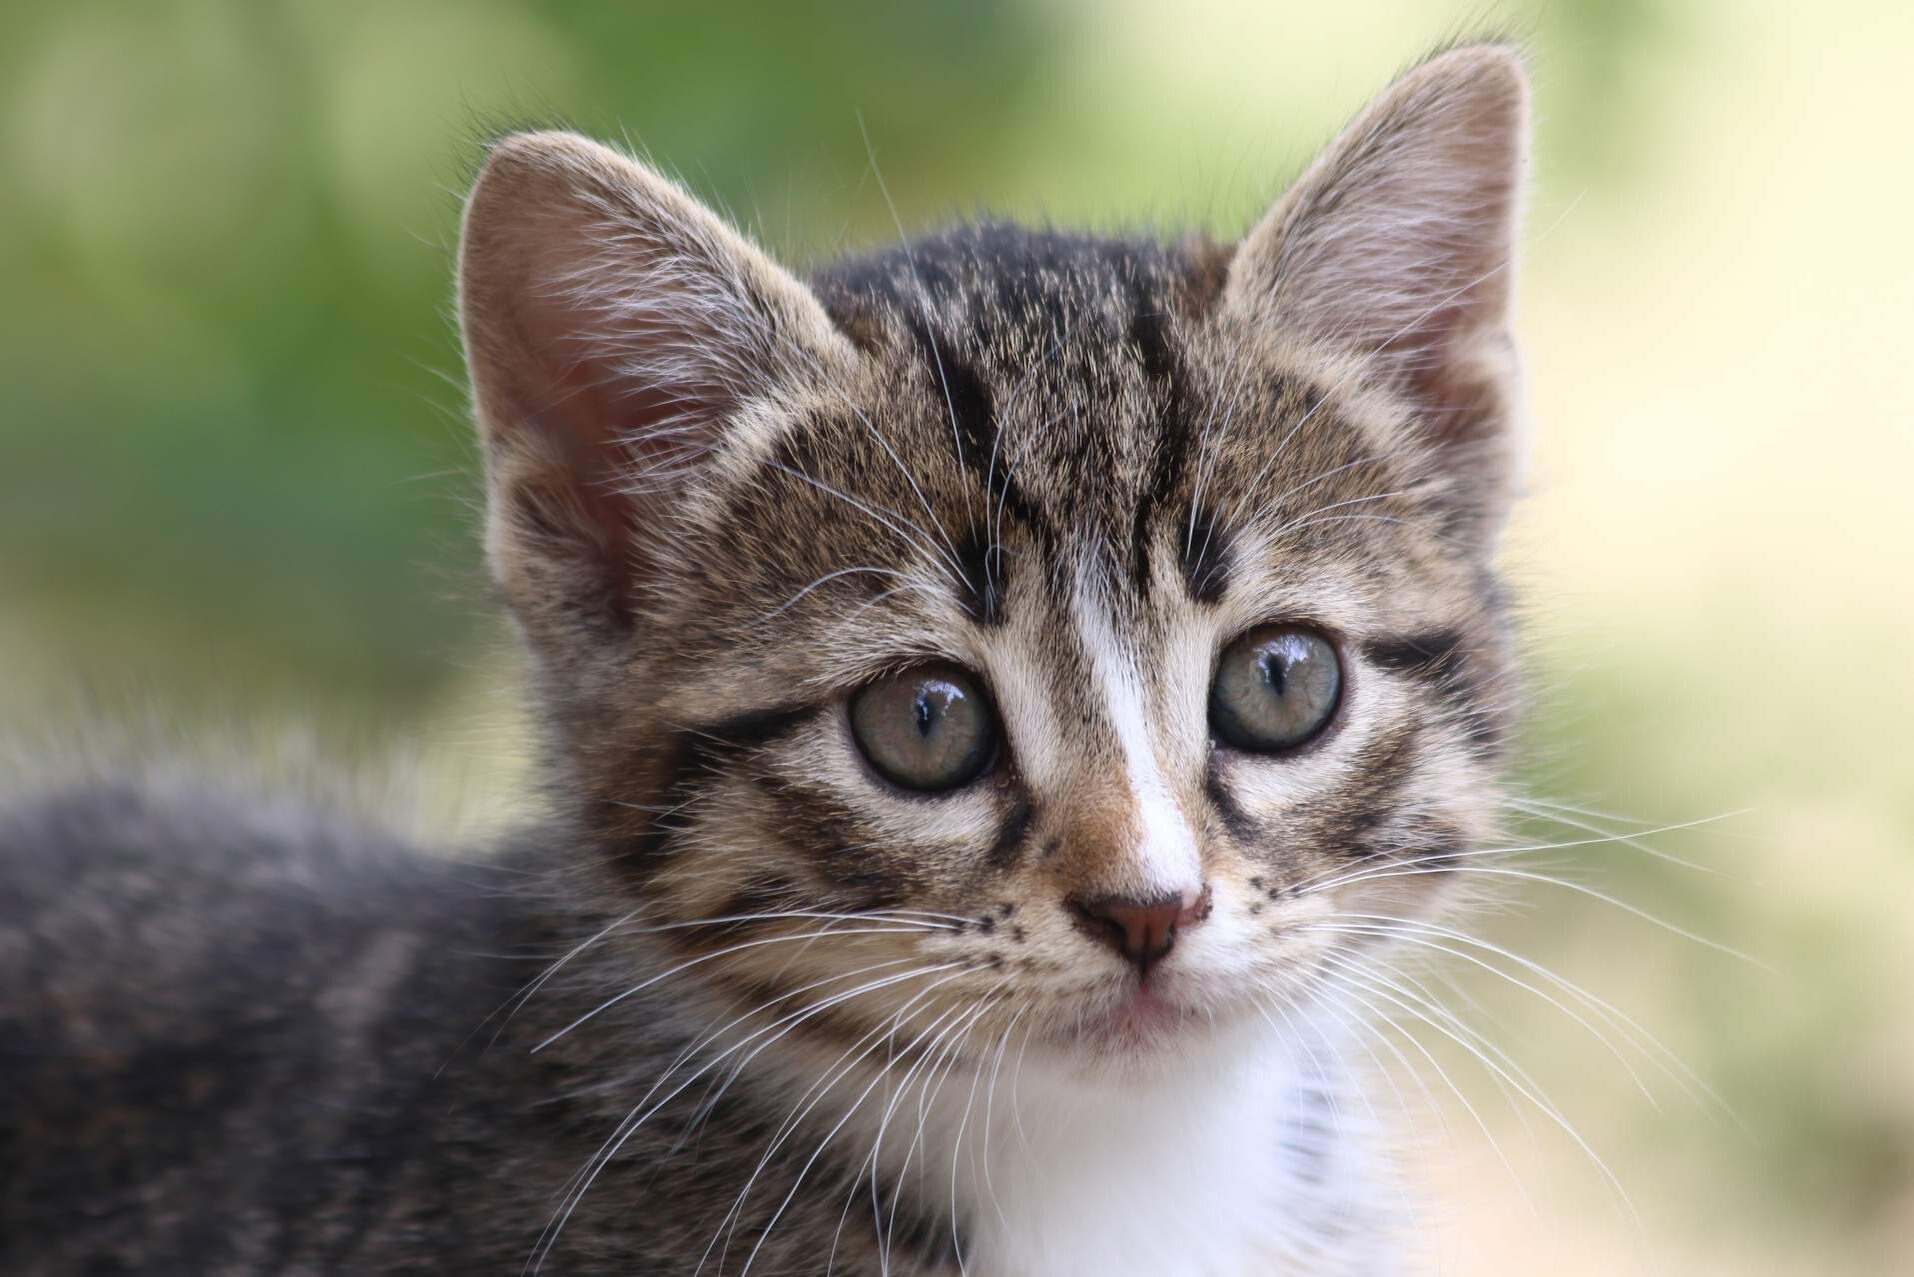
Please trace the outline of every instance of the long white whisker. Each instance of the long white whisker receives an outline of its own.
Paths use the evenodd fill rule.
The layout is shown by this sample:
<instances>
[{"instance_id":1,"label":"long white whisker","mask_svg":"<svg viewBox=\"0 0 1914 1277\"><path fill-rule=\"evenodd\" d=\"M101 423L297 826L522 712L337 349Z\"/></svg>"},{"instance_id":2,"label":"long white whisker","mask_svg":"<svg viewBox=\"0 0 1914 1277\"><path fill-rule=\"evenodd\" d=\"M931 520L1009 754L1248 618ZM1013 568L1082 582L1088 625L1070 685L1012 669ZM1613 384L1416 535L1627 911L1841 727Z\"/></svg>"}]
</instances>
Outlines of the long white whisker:
<instances>
[{"instance_id":1,"label":"long white whisker","mask_svg":"<svg viewBox=\"0 0 1914 1277\"><path fill-rule=\"evenodd\" d=\"M904 516L895 511L877 508L795 468L773 460L764 460L760 465L789 475L828 495L840 500L866 515L914 548L942 564L953 574L953 580L960 580L962 575L957 564L946 556L933 541L929 533Z\"/></svg>"},{"instance_id":2,"label":"long white whisker","mask_svg":"<svg viewBox=\"0 0 1914 1277\"><path fill-rule=\"evenodd\" d=\"M1371 970L1365 970L1353 963L1339 963L1346 977L1359 983L1369 992L1386 1000L1443 1034L1521 1094L1578 1146L1617 1195L1631 1216L1639 1223L1639 1216L1621 1183L1606 1163L1573 1125L1538 1092L1518 1079L1491 1056L1492 1044L1479 1043L1443 1023L1444 1008Z\"/></svg>"},{"instance_id":3,"label":"long white whisker","mask_svg":"<svg viewBox=\"0 0 1914 1277\"><path fill-rule=\"evenodd\" d=\"M1633 1018L1609 1002L1540 963L1464 931L1426 922L1417 922L1383 914L1338 914L1329 917L1346 917L1372 922L1383 928L1403 927L1415 932L1464 944L1509 961L1554 985L1586 1007L1621 1034L1630 1045L1656 1062L1658 1068L1691 1098L1706 1098L1740 1125L1742 1120L1719 1094L1706 1084L1675 1052ZM1468 955L1459 955L1474 963L1480 960ZM1495 971L1508 980L1506 972Z\"/></svg>"},{"instance_id":4,"label":"long white whisker","mask_svg":"<svg viewBox=\"0 0 1914 1277\"><path fill-rule=\"evenodd\" d=\"M1372 1022L1383 1024L1396 1029L1428 1064L1461 1105L1477 1127L1531 1209L1535 1208L1519 1175L1486 1121L1438 1060L1415 1035L1390 1017L1382 1014L1372 1000L1349 984L1355 974L1345 968L1334 983L1338 996L1349 999L1368 1012ZM1326 977L1335 973L1325 973Z\"/></svg>"},{"instance_id":5,"label":"long white whisker","mask_svg":"<svg viewBox=\"0 0 1914 1277\"><path fill-rule=\"evenodd\" d=\"M1472 849L1467 851L1443 853L1443 861L1516 855L1524 853L1566 850L1624 842L1628 838L1642 838L1696 827L1729 818L1740 813L1728 813L1721 816L1703 818L1644 830L1637 834L1622 836L1604 834L1591 838ZM1351 870L1338 877L1317 877L1305 880L1296 887L1298 894L1323 890L1362 879L1363 872ZM1386 853L1374 853L1361 859L1367 860L1382 854L1414 854L1402 848Z\"/></svg>"},{"instance_id":6,"label":"long white whisker","mask_svg":"<svg viewBox=\"0 0 1914 1277\"><path fill-rule=\"evenodd\" d=\"M1564 814L1569 809L1555 805L1534 804L1520 798L1510 797L1504 799L1505 804L1526 815L1568 826L1633 849L1651 857L1682 868L1713 875L1737 877L1728 871L1687 859L1652 846L1641 840L1645 837L1663 831L1650 829L1635 834L1615 832L1581 818L1582 813Z\"/></svg>"},{"instance_id":7,"label":"long white whisker","mask_svg":"<svg viewBox=\"0 0 1914 1277\"><path fill-rule=\"evenodd\" d=\"M1437 874L1474 874L1536 882L1575 892L1610 905L1679 937L1751 965L1770 975L1779 975L1774 968L1746 953L1683 928L1633 904L1583 884L1546 874L1510 868L1473 865L1448 865L1416 868L1384 869L1348 880L1352 883Z\"/></svg>"},{"instance_id":8,"label":"long white whisker","mask_svg":"<svg viewBox=\"0 0 1914 1277\"><path fill-rule=\"evenodd\" d=\"M740 1273L740 1277L748 1273L754 1261L776 1224L798 1192L807 1173L834 1138L884 1077L884 1072L880 1069L818 1143L817 1147L798 1171L789 1190L762 1230ZM875 1041L853 1060L838 1067L834 1075L814 1086L815 1094L801 1113L796 1113L787 1121L784 1133L775 1140L760 1162L760 1171L781 1144L825 1097L833 1086L888 1039L887 1027L884 1036ZM752 1185L748 1182L739 1200L740 1208Z\"/></svg>"},{"instance_id":9,"label":"long white whisker","mask_svg":"<svg viewBox=\"0 0 1914 1277\"><path fill-rule=\"evenodd\" d=\"M928 293L921 274L913 245L905 232L894 201L877 163L876 152L860 112L858 119L872 173L890 214L915 287L920 322L933 359L946 409L956 457L963 457L963 446L959 431L959 425L937 336L931 322Z\"/></svg>"},{"instance_id":10,"label":"long white whisker","mask_svg":"<svg viewBox=\"0 0 1914 1277\"><path fill-rule=\"evenodd\" d=\"M526 1267L536 1275L550 1254L564 1228L600 1172L614 1160L623 1147L649 1119L703 1075L740 1050L751 1047L740 1067L804 1022L850 999L911 979L951 970L964 964L953 962L887 976L832 996L788 1014L755 1031L706 1062L671 1091L646 1107L646 1101L670 1075L669 1069L631 1110L574 1180L577 1185L542 1234Z\"/></svg>"},{"instance_id":11,"label":"long white whisker","mask_svg":"<svg viewBox=\"0 0 1914 1277\"><path fill-rule=\"evenodd\" d=\"M630 987L608 999L546 1038L533 1048L534 1053L544 1050L580 1026L630 997L688 969L747 950L773 944L833 937L843 937L859 935L918 934L913 926L887 926L881 927L832 929L762 938L731 946L681 962Z\"/></svg>"},{"instance_id":12,"label":"long white whisker","mask_svg":"<svg viewBox=\"0 0 1914 1277\"><path fill-rule=\"evenodd\" d=\"M1391 939L1449 955L1485 970L1542 999L1562 1012L1596 1039L1617 1061L1650 1105L1659 1113L1660 1106L1653 1093L1637 1072L1631 1062L1609 1037L1582 1015L1546 991L1515 976L1462 949L1403 930L1371 926L1334 924L1301 929L1326 933Z\"/></svg>"}]
</instances>

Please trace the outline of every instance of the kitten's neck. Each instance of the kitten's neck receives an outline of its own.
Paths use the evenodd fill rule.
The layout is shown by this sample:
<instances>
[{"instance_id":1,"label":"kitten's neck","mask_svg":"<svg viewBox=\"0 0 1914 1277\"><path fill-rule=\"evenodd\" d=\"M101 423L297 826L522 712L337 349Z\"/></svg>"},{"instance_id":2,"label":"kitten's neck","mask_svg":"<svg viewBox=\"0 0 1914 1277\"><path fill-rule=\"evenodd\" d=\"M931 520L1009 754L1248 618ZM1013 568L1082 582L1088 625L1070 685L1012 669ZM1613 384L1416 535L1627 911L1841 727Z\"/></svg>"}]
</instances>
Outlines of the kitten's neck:
<instances>
[{"instance_id":1,"label":"kitten's neck","mask_svg":"<svg viewBox=\"0 0 1914 1277\"><path fill-rule=\"evenodd\" d=\"M1279 1272L1318 1260L1326 1228L1365 1227L1380 1233L1370 1130L1360 1129L1355 1114L1367 1114L1353 1079L1339 1074L1337 1044L1319 1036L1304 1044L1257 1023L1223 1031L1174 1064L1098 1079L1030 1053L987 1051L979 1068L928 1069L929 1082L833 1087L834 1112L819 1132L847 1162L879 1148L878 1200L899 1199L897 1230L901 1238L914 1205L918 1226L944 1229L973 1277L1041 1273L1048 1277L1119 1277L1170 1272L1233 1274ZM870 1163L858 1161L865 1178L856 1192L872 1198Z\"/></svg>"}]
</instances>

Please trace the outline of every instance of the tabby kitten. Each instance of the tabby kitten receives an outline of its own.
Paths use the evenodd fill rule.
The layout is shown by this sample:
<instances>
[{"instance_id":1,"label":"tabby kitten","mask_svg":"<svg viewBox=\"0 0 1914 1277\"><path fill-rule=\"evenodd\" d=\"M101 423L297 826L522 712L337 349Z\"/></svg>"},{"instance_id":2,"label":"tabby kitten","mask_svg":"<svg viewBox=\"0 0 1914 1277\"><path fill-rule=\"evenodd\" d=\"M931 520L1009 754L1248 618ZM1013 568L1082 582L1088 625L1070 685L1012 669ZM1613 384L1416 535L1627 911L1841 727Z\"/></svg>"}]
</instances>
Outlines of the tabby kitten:
<instances>
[{"instance_id":1,"label":"tabby kitten","mask_svg":"<svg viewBox=\"0 0 1914 1277\"><path fill-rule=\"evenodd\" d=\"M1375 100L1237 245L1100 238L981 222L826 267L802 283L657 172L572 134L515 134L493 146L464 214L459 303L487 469L489 566L532 655L554 817L486 858L427 857L349 822L173 785L127 784L55 794L0 817L0 1272L1162 1275L1397 1271L1414 1245L1350 1075L1369 942L1356 921L1424 918L1445 902L1454 859L1489 836L1512 702L1506 620L1490 562L1516 479L1516 376L1508 325L1512 242L1525 149L1526 80L1510 49L1475 45L1432 56Z\"/></svg>"}]
</instances>

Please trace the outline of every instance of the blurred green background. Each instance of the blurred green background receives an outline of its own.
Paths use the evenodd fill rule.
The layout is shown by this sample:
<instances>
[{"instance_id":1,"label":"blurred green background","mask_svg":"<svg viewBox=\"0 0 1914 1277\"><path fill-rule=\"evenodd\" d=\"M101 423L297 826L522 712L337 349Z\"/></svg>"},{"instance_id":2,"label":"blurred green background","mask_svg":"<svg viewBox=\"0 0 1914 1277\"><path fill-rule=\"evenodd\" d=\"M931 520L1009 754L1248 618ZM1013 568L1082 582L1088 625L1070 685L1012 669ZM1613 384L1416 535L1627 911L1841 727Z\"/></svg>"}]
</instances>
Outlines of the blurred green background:
<instances>
[{"instance_id":1,"label":"blurred green background","mask_svg":"<svg viewBox=\"0 0 1914 1277\"><path fill-rule=\"evenodd\" d=\"M1914 542L1910 94L1914 9L1886 0L1800 5L1708 0L1301 4L1053 0L733 6L184 0L162 3L11 0L0 26L0 715L23 731L143 719L184 736L300 724L326 753L375 772L400 763L445 819L480 824L510 808L521 755L513 659L476 568L473 461L448 298L458 200L484 130L511 122L565 122L646 150L796 263L894 234L864 135L910 229L979 209L1099 225L1241 229L1334 127L1399 66L1458 30L1510 28L1535 50L1540 138L1520 301L1534 408L1533 497L1511 537L1510 564L1528 603L1538 699L1528 770L1536 793L1652 824L1726 817L1648 841L1707 868L1681 869L1616 843L1562 851L1563 873L1760 958L1773 974L1564 889L1529 883L1490 934L1606 997L1668 1043L1737 1117L1644 1070L1653 1103L1570 1019L1508 987L1471 989L1496 1040L1521 1059L1628 1191L1622 1206L1578 1148L1464 1062L1453 1070L1517 1174L1455 1103L1436 1149L1446 1272L1914 1273Z\"/></svg>"}]
</instances>

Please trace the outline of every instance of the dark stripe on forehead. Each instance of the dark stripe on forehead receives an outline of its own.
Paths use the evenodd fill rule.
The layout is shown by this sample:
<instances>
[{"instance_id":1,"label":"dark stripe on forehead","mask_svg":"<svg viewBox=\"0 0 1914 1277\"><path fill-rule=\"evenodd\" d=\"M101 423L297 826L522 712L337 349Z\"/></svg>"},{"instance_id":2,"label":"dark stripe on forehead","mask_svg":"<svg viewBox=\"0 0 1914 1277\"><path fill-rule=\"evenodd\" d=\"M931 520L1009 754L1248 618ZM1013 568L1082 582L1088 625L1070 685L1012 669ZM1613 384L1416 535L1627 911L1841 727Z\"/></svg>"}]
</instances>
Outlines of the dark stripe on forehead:
<instances>
[{"instance_id":1,"label":"dark stripe on forehead","mask_svg":"<svg viewBox=\"0 0 1914 1277\"><path fill-rule=\"evenodd\" d=\"M951 433L958 463L975 477L985 493L983 529L979 533L996 555L995 541L1004 520L1015 520L1041 534L1045 531L1045 521L1012 474L1002 439L993 394L973 364L949 341L940 337L921 319L908 318L903 322L932 386L932 411ZM1001 591L1003 577L1000 571L993 574Z\"/></svg>"},{"instance_id":2,"label":"dark stripe on forehead","mask_svg":"<svg viewBox=\"0 0 1914 1277\"><path fill-rule=\"evenodd\" d=\"M1180 357L1171 339L1165 301L1151 295L1143 280L1132 272L1127 281L1132 311L1128 336L1156 401L1155 435L1150 467L1137 501L1131 533L1130 571L1140 595L1149 589L1151 573L1150 539L1152 526L1161 511L1167 509L1186 472L1188 447L1187 405Z\"/></svg>"},{"instance_id":3,"label":"dark stripe on forehead","mask_svg":"<svg viewBox=\"0 0 1914 1277\"><path fill-rule=\"evenodd\" d=\"M1146 376L1154 381L1169 379L1175 373L1174 356L1165 329L1165 313L1143 295L1140 285L1133 284L1132 291L1134 310L1129 331L1130 340L1140 359Z\"/></svg>"},{"instance_id":4,"label":"dark stripe on forehead","mask_svg":"<svg viewBox=\"0 0 1914 1277\"><path fill-rule=\"evenodd\" d=\"M942 401L941 406L956 437L959 459L972 468L986 466L996 440L997 425L991 393L973 366L918 318L905 323Z\"/></svg>"}]
</instances>

